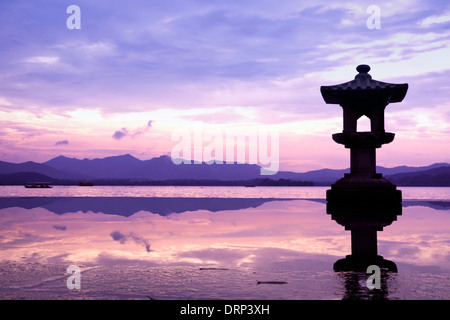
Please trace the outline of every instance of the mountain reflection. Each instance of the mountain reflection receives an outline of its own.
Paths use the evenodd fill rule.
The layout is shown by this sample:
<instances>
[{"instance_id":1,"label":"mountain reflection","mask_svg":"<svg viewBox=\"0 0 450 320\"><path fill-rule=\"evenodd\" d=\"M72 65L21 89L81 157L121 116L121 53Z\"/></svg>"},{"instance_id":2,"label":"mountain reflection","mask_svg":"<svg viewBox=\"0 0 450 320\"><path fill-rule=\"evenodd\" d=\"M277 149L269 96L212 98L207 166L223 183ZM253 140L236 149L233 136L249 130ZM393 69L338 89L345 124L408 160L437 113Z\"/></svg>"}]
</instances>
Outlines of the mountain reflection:
<instances>
[{"instance_id":1,"label":"mountain reflection","mask_svg":"<svg viewBox=\"0 0 450 320\"><path fill-rule=\"evenodd\" d=\"M289 199L231 198L148 198L126 197L114 198L116 197L45 197L27 198L16 197L12 198L0 198L0 209L4 209L14 207L29 209L40 207L57 214L62 214L74 212L98 212L106 214L113 214L128 217L139 211L145 211L164 216L174 213L181 213L189 211L207 210L213 212L228 210L237 210L251 208L256 208L268 202L279 200L284 200L289 201Z\"/></svg>"},{"instance_id":2,"label":"mountain reflection","mask_svg":"<svg viewBox=\"0 0 450 320\"><path fill-rule=\"evenodd\" d=\"M238 210L250 208L256 208L268 202L281 201L301 200L299 199L263 198L190 198L140 197L6 197L0 199L0 209L5 209L15 207L27 209L42 208L57 214L63 214L75 212L92 212L118 215L128 217L139 211L145 211L164 216L174 213L181 213L189 211L207 210L213 212L228 210ZM450 210L450 202L446 201L403 201L403 207L419 206L428 207L437 210ZM326 204L326 199L300 199L315 202Z\"/></svg>"},{"instance_id":3,"label":"mountain reflection","mask_svg":"<svg viewBox=\"0 0 450 320\"><path fill-rule=\"evenodd\" d=\"M68 292L64 281L55 281L71 265L79 265L83 270L83 283L93 289L80 292L83 298L111 299L125 297L146 299L147 295L160 299L353 299L437 299L448 298L448 271L450 210L442 210L449 204L436 201L404 201L405 209L400 221L381 235L379 242L380 253L398 264L399 274L381 273L381 289L369 290L366 285L369 273L333 272L333 261L349 252L348 232L324 215L325 202L318 199L312 200L269 198L189 198L51 197L28 197L0 198L0 288L0 299L15 297L40 299L51 297L57 292L59 298L73 299L73 292ZM279 281L288 283L284 285L269 284ZM257 281L269 283L257 286Z\"/></svg>"}]
</instances>

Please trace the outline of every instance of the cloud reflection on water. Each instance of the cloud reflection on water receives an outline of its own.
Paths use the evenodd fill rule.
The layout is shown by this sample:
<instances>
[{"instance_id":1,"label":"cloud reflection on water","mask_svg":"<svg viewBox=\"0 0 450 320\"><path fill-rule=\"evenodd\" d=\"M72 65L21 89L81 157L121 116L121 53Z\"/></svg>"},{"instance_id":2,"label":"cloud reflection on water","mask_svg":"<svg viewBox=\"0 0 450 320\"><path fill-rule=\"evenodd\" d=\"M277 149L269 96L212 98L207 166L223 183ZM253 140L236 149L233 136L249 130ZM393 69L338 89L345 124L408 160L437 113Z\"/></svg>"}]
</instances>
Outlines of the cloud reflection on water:
<instances>
[{"instance_id":1,"label":"cloud reflection on water","mask_svg":"<svg viewBox=\"0 0 450 320\"><path fill-rule=\"evenodd\" d=\"M195 265L205 267L248 268L273 265L295 268L304 267L330 269L334 260L350 252L350 234L325 214L325 204L320 201L272 199L193 199L149 198L145 201L129 198L94 198L48 199L46 203L31 205L33 198L9 199L0 201L0 235L1 260L49 262L90 265L125 262L153 265ZM379 253L400 265L433 266L448 270L447 264L450 257L449 210L426 207L423 202L410 203L404 208L403 213L396 222L379 233ZM117 214L122 208L126 208L124 215ZM117 205L121 199L122 206ZM20 201L23 208L18 207Z\"/></svg>"}]
</instances>

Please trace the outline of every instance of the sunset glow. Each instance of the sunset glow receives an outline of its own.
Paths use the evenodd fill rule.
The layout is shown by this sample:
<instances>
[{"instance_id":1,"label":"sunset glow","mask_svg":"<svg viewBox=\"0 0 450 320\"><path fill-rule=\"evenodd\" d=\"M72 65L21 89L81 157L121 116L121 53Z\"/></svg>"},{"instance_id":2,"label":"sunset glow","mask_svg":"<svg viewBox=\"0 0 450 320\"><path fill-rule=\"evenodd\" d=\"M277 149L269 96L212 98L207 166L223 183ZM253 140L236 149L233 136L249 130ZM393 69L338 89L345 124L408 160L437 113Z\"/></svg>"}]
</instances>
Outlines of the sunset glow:
<instances>
[{"instance_id":1,"label":"sunset glow","mask_svg":"<svg viewBox=\"0 0 450 320\"><path fill-rule=\"evenodd\" d=\"M450 126L448 71L450 51L449 4L445 1L378 1L381 13L381 28L371 30L366 27L368 1L349 3L322 1L205 2L199 0L132 2L109 1L101 4L82 0L76 2L81 10L81 29L68 29L66 25L68 1L47 2L18 0L0 3L1 84L0 89L0 160L19 163L30 160L43 162L59 155L89 159L129 153L142 160L170 153L175 143L169 138L176 128L191 130L197 126L227 128L237 126L276 127L280 140L280 169L300 172L314 169L348 167L348 151L332 142L331 134L342 131L342 109L338 106L325 104L318 89L323 85L331 85L352 80L359 64L370 64L372 77L380 81L410 84L404 103L387 106L386 129L397 134L394 143L378 151L378 164L390 167L401 165L417 166L450 161L448 149Z\"/></svg>"}]
</instances>

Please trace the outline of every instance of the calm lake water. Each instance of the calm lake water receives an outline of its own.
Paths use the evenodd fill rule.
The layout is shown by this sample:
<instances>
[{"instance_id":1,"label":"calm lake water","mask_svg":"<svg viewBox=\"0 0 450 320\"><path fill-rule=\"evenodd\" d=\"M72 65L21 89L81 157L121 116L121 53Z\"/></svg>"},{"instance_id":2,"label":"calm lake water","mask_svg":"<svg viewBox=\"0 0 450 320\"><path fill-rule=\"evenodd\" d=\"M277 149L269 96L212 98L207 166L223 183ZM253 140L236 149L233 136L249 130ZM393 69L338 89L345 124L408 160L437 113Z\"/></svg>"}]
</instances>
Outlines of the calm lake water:
<instances>
[{"instance_id":1,"label":"calm lake water","mask_svg":"<svg viewBox=\"0 0 450 320\"><path fill-rule=\"evenodd\" d=\"M97 186L89 187L67 186L54 186L50 189L27 189L22 186L0 186L0 196L3 197L165 197L202 198L206 197L219 198L260 198L305 199L325 199L326 195L326 191L330 187L238 187L216 186L212 187L190 186ZM403 199L414 200L450 200L450 187L401 187Z\"/></svg>"},{"instance_id":2,"label":"calm lake water","mask_svg":"<svg viewBox=\"0 0 450 320\"><path fill-rule=\"evenodd\" d=\"M3 186L0 191L0 299L147 299L151 297L155 299L366 299L376 298L397 299L450 299L450 188L403 188L403 212L393 223L378 234L378 254L398 264L398 273L383 273L381 290L369 290L365 284L368 274L353 272L333 272L333 262L350 254L350 233L326 215L325 192L328 187L88 187L55 187L51 189L27 189L23 187ZM81 289L68 290L66 269L71 265L79 266L81 271ZM257 283L258 281L280 281L286 284Z\"/></svg>"}]
</instances>

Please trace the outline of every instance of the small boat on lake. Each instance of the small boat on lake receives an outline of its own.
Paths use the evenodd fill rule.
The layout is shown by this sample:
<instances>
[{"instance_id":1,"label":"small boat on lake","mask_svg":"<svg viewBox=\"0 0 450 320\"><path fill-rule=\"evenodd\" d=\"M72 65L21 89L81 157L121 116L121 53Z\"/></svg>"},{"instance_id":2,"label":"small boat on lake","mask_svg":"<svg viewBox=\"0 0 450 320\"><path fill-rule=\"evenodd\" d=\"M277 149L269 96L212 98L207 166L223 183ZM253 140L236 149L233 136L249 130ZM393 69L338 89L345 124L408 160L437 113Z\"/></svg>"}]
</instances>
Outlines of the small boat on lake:
<instances>
[{"instance_id":1,"label":"small boat on lake","mask_svg":"<svg viewBox=\"0 0 450 320\"><path fill-rule=\"evenodd\" d=\"M25 188L52 188L52 186L50 186L50 182L30 182L25 184Z\"/></svg>"},{"instance_id":2,"label":"small boat on lake","mask_svg":"<svg viewBox=\"0 0 450 320\"><path fill-rule=\"evenodd\" d=\"M93 182L85 181L81 181L80 183L79 181L79 186L94 186Z\"/></svg>"}]
</instances>

